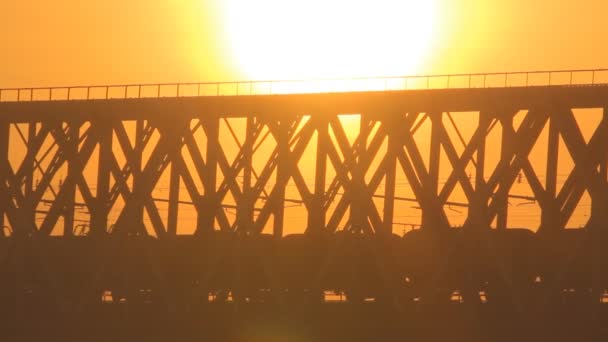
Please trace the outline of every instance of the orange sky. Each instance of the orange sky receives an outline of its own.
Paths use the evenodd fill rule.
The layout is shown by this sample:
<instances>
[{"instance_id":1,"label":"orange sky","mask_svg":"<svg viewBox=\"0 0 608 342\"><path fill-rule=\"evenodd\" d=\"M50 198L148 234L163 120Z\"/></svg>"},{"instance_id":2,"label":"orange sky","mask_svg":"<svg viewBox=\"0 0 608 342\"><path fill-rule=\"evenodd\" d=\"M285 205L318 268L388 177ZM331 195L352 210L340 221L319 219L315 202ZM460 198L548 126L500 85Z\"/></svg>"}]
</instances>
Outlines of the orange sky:
<instances>
[{"instance_id":1,"label":"orange sky","mask_svg":"<svg viewBox=\"0 0 608 342\"><path fill-rule=\"evenodd\" d=\"M121 83L207 81L246 79L250 78L235 66L235 60L243 56L231 56L224 18L225 2L209 0L186 0L176 1L142 0L93 2L74 0L53 1L41 0L20 0L0 3L0 40L2 47L0 58L0 87ZM523 0L435 0L434 40L427 58L415 73L451 73L518 70L600 68L608 66L608 27L605 23L605 15L608 11L608 2L592 0L535 1ZM281 13L275 10L275 17L260 18L260 21L279 20ZM366 76L355 68L348 76ZM382 51L378 51L377 61L382 64ZM336 26L344 18L336 15ZM394 44L409 44L396 40Z\"/></svg>"}]
</instances>

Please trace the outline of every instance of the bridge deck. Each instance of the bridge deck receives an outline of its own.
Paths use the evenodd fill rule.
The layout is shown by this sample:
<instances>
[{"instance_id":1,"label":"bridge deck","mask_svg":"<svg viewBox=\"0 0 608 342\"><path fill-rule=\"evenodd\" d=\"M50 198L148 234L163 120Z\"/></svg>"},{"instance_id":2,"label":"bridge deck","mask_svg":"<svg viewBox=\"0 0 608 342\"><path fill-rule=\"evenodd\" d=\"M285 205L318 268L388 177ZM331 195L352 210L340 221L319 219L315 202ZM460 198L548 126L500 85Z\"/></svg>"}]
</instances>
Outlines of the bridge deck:
<instances>
[{"instance_id":1,"label":"bridge deck","mask_svg":"<svg viewBox=\"0 0 608 342\"><path fill-rule=\"evenodd\" d=\"M238 96L197 96L146 98L4 102L0 102L0 120L16 123L51 118L55 120L88 120L98 118L125 120L160 118L168 116L193 117L204 115L227 117L266 116L283 116L364 113L371 116L410 112L447 111L495 111L499 108L507 111L551 105L573 108L599 108L608 106L608 84L598 85L496 88L446 89L386 91L351 92Z\"/></svg>"}]
</instances>

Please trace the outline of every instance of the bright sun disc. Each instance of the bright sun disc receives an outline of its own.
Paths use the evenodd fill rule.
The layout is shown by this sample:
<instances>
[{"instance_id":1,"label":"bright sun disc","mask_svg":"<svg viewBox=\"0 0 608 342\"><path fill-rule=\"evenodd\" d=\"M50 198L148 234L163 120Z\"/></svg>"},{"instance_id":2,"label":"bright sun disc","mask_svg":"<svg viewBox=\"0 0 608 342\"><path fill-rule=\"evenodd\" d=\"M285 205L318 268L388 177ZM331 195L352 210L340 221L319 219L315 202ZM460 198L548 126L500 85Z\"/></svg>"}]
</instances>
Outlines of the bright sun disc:
<instances>
[{"instance_id":1,"label":"bright sun disc","mask_svg":"<svg viewBox=\"0 0 608 342\"><path fill-rule=\"evenodd\" d=\"M363 1L325 0L292 1L286 0L226 0L223 4L225 29L233 62L243 77L250 79L299 79L402 75L416 73L431 48L435 25L435 8L433 0L369 0Z\"/></svg>"}]
</instances>

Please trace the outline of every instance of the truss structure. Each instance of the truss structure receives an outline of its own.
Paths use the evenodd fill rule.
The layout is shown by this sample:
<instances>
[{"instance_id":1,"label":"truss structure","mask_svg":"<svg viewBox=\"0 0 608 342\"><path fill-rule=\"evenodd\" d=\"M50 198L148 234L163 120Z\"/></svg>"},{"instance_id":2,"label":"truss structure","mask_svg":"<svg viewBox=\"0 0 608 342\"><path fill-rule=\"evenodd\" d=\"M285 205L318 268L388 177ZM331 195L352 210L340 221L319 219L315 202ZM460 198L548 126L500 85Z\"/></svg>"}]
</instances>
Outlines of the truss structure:
<instances>
[{"instance_id":1,"label":"truss structure","mask_svg":"<svg viewBox=\"0 0 608 342\"><path fill-rule=\"evenodd\" d=\"M422 229L439 229L452 225L447 213L453 206L468 211L463 225L483 229L508 227L509 197L534 200L540 211L540 229L557 230L565 228L585 195L590 198L590 224L604 224L608 210L607 166L608 140L608 86L468 89L282 95L24 102L0 102L0 217L4 234L76 235L85 228L93 234L114 230L139 235L151 234L159 238L179 233L182 209L186 207L193 213L191 234L209 230L235 231L250 234L268 231L279 237L290 232L285 213L290 204L301 205L307 231L357 230L368 233L391 233L395 228L395 208L403 200L420 208ZM576 113L582 109L592 109L598 118L590 129ZM512 190L524 176L530 195L520 196ZM529 156L538 144L542 146L542 164ZM572 161L567 173L558 167L564 155ZM398 183L408 187L407 195L397 195Z\"/></svg>"}]
</instances>

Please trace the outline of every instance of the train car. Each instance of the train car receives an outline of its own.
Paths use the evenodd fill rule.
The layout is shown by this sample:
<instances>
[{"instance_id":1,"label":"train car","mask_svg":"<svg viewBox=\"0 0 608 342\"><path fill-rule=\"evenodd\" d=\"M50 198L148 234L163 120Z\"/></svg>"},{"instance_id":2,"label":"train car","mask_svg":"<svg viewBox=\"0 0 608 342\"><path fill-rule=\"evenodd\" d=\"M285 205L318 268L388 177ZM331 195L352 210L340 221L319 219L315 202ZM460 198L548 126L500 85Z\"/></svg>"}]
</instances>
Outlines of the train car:
<instances>
[{"instance_id":1,"label":"train car","mask_svg":"<svg viewBox=\"0 0 608 342\"><path fill-rule=\"evenodd\" d=\"M479 229L465 227L459 233L456 245L456 255L455 262L451 263L451 277L455 285L462 294L464 302L475 303L485 302L503 305L517 303L525 303L530 298L534 282L537 275L534 262L535 236L531 230L514 228L501 230L487 228Z\"/></svg>"},{"instance_id":2,"label":"train car","mask_svg":"<svg viewBox=\"0 0 608 342\"><path fill-rule=\"evenodd\" d=\"M332 236L328 234L293 234L285 236L281 239L277 250L276 263L277 270L279 274L281 290L289 302L294 302L302 304L311 303L320 303L323 299L323 276L327 271L327 263Z\"/></svg>"},{"instance_id":3,"label":"train car","mask_svg":"<svg viewBox=\"0 0 608 342\"><path fill-rule=\"evenodd\" d=\"M323 276L323 287L328 290L333 290L345 293L348 301L353 302L360 302L364 300L374 300L379 301L386 300L397 295L399 281L400 277L397 266L399 237L395 235L366 234L347 231L341 231L334 234L328 253L327 270Z\"/></svg>"},{"instance_id":4,"label":"train car","mask_svg":"<svg viewBox=\"0 0 608 342\"><path fill-rule=\"evenodd\" d=\"M406 302L418 301L429 304L448 301L457 286L451 276L454 272L450 269L455 266L456 256L456 246L458 242L459 229L434 229L415 230L408 232L402 237L399 255L401 259L401 265L404 278L407 283Z\"/></svg>"}]
</instances>

